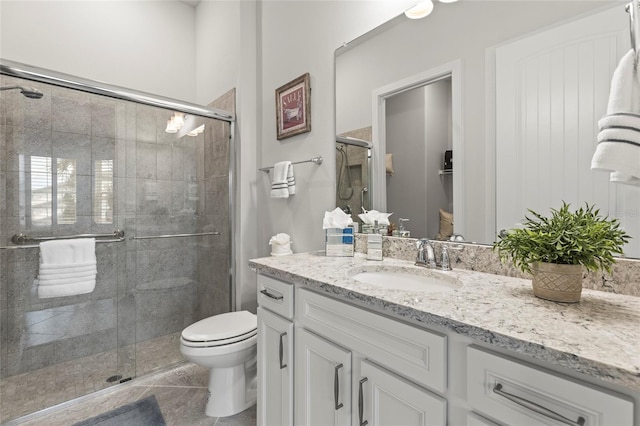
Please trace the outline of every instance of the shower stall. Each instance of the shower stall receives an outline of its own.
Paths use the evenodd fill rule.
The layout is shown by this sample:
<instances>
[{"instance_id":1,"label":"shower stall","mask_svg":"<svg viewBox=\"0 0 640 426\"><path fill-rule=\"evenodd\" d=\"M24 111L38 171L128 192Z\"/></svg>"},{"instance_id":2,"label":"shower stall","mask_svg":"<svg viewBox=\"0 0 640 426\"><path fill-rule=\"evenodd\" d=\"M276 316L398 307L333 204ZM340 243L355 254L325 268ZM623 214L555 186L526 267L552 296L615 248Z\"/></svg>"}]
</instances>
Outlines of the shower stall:
<instances>
[{"instance_id":1,"label":"shower stall","mask_svg":"<svg viewBox=\"0 0 640 426\"><path fill-rule=\"evenodd\" d=\"M199 319L231 310L234 305L233 220L233 151L234 90L206 108L3 60L0 64L0 424L183 361L178 345L181 330ZM40 243L47 240L93 236L97 263L96 286L91 293L43 297L39 291Z\"/></svg>"}]
</instances>

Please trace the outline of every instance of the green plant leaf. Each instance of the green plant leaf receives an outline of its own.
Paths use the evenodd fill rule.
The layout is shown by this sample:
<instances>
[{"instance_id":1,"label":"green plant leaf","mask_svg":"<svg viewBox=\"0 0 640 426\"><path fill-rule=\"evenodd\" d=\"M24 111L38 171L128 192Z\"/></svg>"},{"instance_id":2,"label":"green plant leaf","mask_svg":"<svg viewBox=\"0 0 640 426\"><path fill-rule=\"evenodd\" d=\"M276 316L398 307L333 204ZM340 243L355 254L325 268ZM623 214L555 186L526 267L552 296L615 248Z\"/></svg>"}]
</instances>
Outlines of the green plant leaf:
<instances>
[{"instance_id":1,"label":"green plant leaf","mask_svg":"<svg viewBox=\"0 0 640 426\"><path fill-rule=\"evenodd\" d=\"M522 228L510 230L505 236L500 237L493 247L502 262L510 262L524 272L531 272L530 263L537 262L583 265L587 270L595 271L601 269L609 272L615 261L613 254L623 254L623 247L631 237L621 228L618 220L600 216L598 209L585 203L585 206L571 212L569 203L563 202L559 209L551 209L550 215L546 216L529 209Z\"/></svg>"}]
</instances>

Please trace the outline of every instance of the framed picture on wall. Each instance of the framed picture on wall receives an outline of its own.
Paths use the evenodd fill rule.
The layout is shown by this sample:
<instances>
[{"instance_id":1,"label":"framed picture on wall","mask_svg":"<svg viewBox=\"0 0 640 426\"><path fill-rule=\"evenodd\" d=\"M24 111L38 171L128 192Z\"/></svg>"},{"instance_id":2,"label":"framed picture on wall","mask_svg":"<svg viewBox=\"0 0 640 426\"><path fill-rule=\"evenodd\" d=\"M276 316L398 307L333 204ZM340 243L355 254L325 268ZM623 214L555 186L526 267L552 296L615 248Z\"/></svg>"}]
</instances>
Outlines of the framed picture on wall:
<instances>
[{"instance_id":1,"label":"framed picture on wall","mask_svg":"<svg viewBox=\"0 0 640 426\"><path fill-rule=\"evenodd\" d=\"M310 77L309 72L295 79L276 89L275 93L276 99L277 140L279 140L303 133L311 131L310 93Z\"/></svg>"}]
</instances>

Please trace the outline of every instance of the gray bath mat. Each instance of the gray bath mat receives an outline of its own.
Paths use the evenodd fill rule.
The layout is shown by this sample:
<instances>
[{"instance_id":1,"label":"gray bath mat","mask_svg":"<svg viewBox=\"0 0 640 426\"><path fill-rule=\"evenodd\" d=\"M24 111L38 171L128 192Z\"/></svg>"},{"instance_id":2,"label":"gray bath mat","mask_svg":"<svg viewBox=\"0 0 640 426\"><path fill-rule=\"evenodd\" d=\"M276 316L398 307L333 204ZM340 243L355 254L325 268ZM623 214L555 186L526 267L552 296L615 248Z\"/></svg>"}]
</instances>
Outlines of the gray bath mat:
<instances>
[{"instance_id":1,"label":"gray bath mat","mask_svg":"<svg viewBox=\"0 0 640 426\"><path fill-rule=\"evenodd\" d=\"M151 396L127 405L112 410L103 414L74 424L74 426L166 426L165 422L158 405L155 396Z\"/></svg>"}]
</instances>

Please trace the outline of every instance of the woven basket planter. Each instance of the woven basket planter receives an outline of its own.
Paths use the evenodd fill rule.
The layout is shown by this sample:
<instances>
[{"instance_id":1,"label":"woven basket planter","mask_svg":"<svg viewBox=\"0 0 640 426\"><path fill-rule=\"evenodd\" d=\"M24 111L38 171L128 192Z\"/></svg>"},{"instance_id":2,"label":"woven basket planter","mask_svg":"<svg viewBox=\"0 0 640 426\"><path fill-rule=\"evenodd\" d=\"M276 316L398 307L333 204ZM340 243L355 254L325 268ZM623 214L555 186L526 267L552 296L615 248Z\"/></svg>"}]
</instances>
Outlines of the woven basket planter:
<instances>
[{"instance_id":1,"label":"woven basket planter","mask_svg":"<svg viewBox=\"0 0 640 426\"><path fill-rule=\"evenodd\" d=\"M533 280L532 280L534 295L540 298L553 301L571 303L579 302L582 290L583 269L582 265L576 265L558 264L537 262L532 264Z\"/></svg>"}]
</instances>

